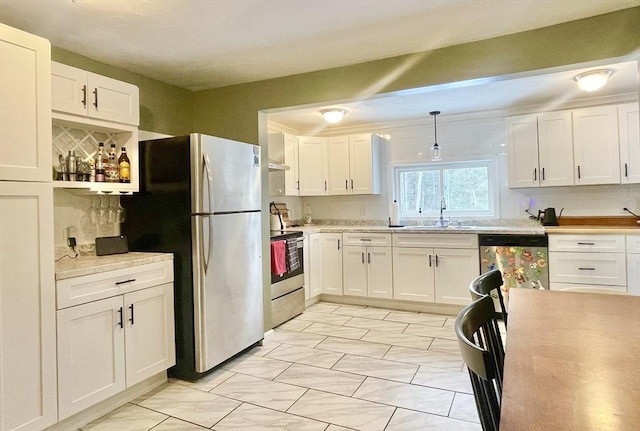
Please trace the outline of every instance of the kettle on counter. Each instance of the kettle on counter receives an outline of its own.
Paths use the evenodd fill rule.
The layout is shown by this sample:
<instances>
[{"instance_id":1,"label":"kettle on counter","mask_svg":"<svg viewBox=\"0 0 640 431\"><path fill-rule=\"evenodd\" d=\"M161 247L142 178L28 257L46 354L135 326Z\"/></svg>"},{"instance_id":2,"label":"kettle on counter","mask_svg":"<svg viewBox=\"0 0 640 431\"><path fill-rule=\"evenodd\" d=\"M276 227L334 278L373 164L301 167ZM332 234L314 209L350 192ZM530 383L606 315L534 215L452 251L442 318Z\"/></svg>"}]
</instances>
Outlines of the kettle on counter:
<instances>
[{"instance_id":1,"label":"kettle on counter","mask_svg":"<svg viewBox=\"0 0 640 431\"><path fill-rule=\"evenodd\" d=\"M542 220L543 226L559 226L559 220L561 217L562 212L564 208L561 209L559 214L556 216L555 208L547 208L544 210L539 210L538 215L538 220Z\"/></svg>"}]
</instances>

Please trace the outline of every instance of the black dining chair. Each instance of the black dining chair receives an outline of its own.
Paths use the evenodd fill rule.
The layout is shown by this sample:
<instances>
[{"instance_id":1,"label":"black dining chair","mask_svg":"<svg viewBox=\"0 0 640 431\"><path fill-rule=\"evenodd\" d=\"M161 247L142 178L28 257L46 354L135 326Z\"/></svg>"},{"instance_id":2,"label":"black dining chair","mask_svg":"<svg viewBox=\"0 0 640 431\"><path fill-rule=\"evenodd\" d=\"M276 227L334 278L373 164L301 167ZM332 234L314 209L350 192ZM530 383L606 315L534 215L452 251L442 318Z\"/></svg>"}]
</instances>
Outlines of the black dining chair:
<instances>
[{"instance_id":1,"label":"black dining chair","mask_svg":"<svg viewBox=\"0 0 640 431\"><path fill-rule=\"evenodd\" d=\"M501 289L503 282L501 271L498 269L494 269L473 279L469 285L469 289L473 300L476 300L483 296L492 296L492 291L496 289L496 294L500 304L502 316L504 322L505 330L507 327L507 317L508 319L507 311Z\"/></svg>"},{"instance_id":2,"label":"black dining chair","mask_svg":"<svg viewBox=\"0 0 640 431\"><path fill-rule=\"evenodd\" d=\"M464 361L468 369L481 424L484 431L498 431L499 427L504 363L504 350L497 321L497 317L492 298L488 296L483 296L460 311L455 321L455 330L460 350Z\"/></svg>"}]
</instances>

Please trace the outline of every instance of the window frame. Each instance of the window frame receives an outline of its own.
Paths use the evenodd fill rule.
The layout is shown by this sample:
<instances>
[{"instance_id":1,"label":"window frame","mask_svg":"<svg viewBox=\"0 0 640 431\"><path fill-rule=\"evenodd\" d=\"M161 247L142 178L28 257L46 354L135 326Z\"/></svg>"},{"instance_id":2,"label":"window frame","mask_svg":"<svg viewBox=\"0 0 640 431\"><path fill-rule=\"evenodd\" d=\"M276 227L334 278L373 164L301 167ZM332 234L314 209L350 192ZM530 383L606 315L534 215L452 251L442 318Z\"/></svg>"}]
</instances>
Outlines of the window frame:
<instances>
[{"instance_id":1,"label":"window frame","mask_svg":"<svg viewBox=\"0 0 640 431\"><path fill-rule=\"evenodd\" d=\"M489 209L485 211L457 211L445 210L443 214L446 218L453 217L457 219L494 219L500 217L499 210L499 177L497 156L490 157L485 156L475 159L454 160L438 161L394 162L390 163L391 190L393 191L393 197L389 200L400 199L401 194L399 189L400 185L399 175L403 172L408 172L425 169L430 171L437 170L442 180L444 176L443 171L449 168L463 168L486 167L488 175L489 201ZM400 209L398 218L407 219L434 218L440 217L440 212L435 210L427 211L423 210L421 215L418 211L403 211ZM444 194L444 184L441 183L441 193ZM398 207L402 208L401 203Z\"/></svg>"}]
</instances>

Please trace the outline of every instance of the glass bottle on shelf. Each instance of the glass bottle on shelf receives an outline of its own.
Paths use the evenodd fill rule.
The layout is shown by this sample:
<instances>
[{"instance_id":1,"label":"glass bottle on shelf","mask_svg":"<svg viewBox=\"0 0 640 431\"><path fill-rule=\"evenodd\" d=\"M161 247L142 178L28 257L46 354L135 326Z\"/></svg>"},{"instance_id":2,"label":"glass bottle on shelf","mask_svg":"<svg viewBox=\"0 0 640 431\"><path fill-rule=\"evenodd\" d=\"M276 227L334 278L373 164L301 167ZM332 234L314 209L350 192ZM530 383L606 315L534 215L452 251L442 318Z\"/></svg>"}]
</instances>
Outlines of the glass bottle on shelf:
<instances>
[{"instance_id":1,"label":"glass bottle on shelf","mask_svg":"<svg viewBox=\"0 0 640 431\"><path fill-rule=\"evenodd\" d=\"M116 159L116 155L115 144L111 144L109 153L108 160L106 167L106 181L111 183L118 182L119 180L118 164Z\"/></svg>"},{"instance_id":2,"label":"glass bottle on shelf","mask_svg":"<svg viewBox=\"0 0 640 431\"><path fill-rule=\"evenodd\" d=\"M105 182L106 178L105 177L104 152L104 144L100 141L98 152L96 156L95 163L95 182Z\"/></svg>"},{"instance_id":3,"label":"glass bottle on shelf","mask_svg":"<svg viewBox=\"0 0 640 431\"><path fill-rule=\"evenodd\" d=\"M122 183L130 183L130 162L126 152L126 147L121 147L121 151L120 155L118 159L119 173L119 181Z\"/></svg>"}]
</instances>

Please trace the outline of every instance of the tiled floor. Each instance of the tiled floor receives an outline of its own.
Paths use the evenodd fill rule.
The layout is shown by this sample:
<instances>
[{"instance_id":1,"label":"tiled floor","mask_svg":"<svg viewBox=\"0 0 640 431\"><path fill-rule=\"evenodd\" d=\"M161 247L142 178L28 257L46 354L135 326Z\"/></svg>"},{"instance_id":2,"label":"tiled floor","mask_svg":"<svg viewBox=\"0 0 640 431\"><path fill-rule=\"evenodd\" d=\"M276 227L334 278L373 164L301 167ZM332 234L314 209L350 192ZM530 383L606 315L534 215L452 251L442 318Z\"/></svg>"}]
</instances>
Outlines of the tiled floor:
<instances>
[{"instance_id":1,"label":"tiled floor","mask_svg":"<svg viewBox=\"0 0 640 431\"><path fill-rule=\"evenodd\" d=\"M360 430L365 431L463 431L480 430L468 374L459 353L453 330L453 319L440 316L365 307L345 306L322 302L310 307L301 315L277 328L264 344L233 360L197 383L174 380L86 426L82 430L101 431L193 431L207 429L222 431L316 431Z\"/></svg>"}]
</instances>

